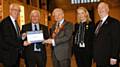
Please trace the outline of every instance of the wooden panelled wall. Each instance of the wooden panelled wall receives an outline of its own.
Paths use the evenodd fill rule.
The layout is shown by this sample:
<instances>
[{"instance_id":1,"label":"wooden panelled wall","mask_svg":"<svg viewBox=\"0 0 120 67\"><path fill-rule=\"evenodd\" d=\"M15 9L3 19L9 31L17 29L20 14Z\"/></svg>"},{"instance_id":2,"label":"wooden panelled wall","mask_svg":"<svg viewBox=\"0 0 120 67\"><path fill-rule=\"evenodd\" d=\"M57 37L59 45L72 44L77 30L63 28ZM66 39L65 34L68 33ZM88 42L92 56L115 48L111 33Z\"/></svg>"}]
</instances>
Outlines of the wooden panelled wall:
<instances>
[{"instance_id":1,"label":"wooden panelled wall","mask_svg":"<svg viewBox=\"0 0 120 67\"><path fill-rule=\"evenodd\" d=\"M40 9L39 6L39 2L38 4L39 0L37 0L37 6L33 6L31 3L31 5L27 5L24 1L27 1L25 0L20 0L23 2L21 2L18 0L2 0L3 2L3 18L2 19L7 16L9 15L9 5L12 3L18 3L23 6L24 6L24 9L25 13L24 11L25 16L24 14L25 18L25 23L29 23L30 19L30 12L34 9L38 9L39 10L41 15L40 22L42 24L47 25L47 10L45 9Z\"/></svg>"},{"instance_id":2,"label":"wooden panelled wall","mask_svg":"<svg viewBox=\"0 0 120 67\"><path fill-rule=\"evenodd\" d=\"M81 4L76 6L76 5L70 5L70 3L65 1L69 1L67 0L62 0L64 1L61 0L56 0L55 2L55 6L58 7L63 8L65 13L65 19L74 23L76 22L76 11L77 7L82 6L88 8L86 9L91 9L91 7L94 12L94 20L96 23L99 19L99 17L97 11L97 4L86 4L88 5L82 4L81 6ZM47 22L50 28L53 23L53 18L51 18L48 22L48 15L47 10L39 9L39 5L38 7L36 7L22 3L17 0L3 0L3 17L5 17L9 14L8 10L9 11L8 9L10 4L11 3L15 2L20 4L24 6L25 12L25 23L28 23L30 21L30 17L29 17L31 10L36 9L40 10L41 14L42 17L41 18L42 25L43 24L47 25ZM101 0L107 2L110 4L110 15L118 19L119 21L120 19L120 13L119 15L120 9L120 0ZM72 6L74 7L72 9L71 6ZM22 0L25 1L27 0ZM38 1L40 0L36 0ZM66 2L64 3L62 2ZM69 7L67 7L68 5ZM65 5L66 4L66 7Z\"/></svg>"},{"instance_id":3,"label":"wooden panelled wall","mask_svg":"<svg viewBox=\"0 0 120 67\"><path fill-rule=\"evenodd\" d=\"M87 8L88 10L92 10L93 12L95 24L99 19L99 17L97 11L97 7L98 3L83 4L72 5L70 4L70 0L51 0L54 1L55 5L54 6L56 7L63 8L65 13L65 19L66 19L74 23L76 22L76 11L77 7L78 7L82 6ZM119 15L120 9L120 0L100 0L106 2L110 5L110 15L118 19L119 21L120 19L120 13Z\"/></svg>"}]
</instances>

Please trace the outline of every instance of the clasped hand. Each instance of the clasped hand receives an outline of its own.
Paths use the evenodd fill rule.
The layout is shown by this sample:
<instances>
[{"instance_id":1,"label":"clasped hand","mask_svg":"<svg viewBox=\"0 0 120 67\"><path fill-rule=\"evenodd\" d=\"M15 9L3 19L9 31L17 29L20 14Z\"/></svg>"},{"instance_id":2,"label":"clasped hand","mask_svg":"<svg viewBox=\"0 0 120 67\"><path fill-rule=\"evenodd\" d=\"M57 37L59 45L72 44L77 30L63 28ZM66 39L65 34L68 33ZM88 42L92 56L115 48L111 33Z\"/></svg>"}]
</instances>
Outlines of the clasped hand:
<instances>
[{"instance_id":1,"label":"clasped hand","mask_svg":"<svg viewBox=\"0 0 120 67\"><path fill-rule=\"evenodd\" d=\"M52 40L54 39L46 39L48 40L44 40L43 43L44 44L52 44Z\"/></svg>"}]
</instances>

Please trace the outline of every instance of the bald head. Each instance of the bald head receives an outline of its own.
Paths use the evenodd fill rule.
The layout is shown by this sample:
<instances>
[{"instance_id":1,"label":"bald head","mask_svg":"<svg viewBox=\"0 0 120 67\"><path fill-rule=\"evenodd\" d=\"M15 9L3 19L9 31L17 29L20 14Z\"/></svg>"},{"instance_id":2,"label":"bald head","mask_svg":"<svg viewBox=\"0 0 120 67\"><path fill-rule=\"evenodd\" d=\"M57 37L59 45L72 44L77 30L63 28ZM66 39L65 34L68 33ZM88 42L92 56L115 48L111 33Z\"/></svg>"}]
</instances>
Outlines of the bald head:
<instances>
[{"instance_id":1,"label":"bald head","mask_svg":"<svg viewBox=\"0 0 120 67\"><path fill-rule=\"evenodd\" d=\"M101 19L102 18L103 18L108 15L109 11L109 7L107 3L103 2L101 2L100 4L99 2L98 9L98 13Z\"/></svg>"},{"instance_id":2,"label":"bald head","mask_svg":"<svg viewBox=\"0 0 120 67\"><path fill-rule=\"evenodd\" d=\"M54 17L54 18L57 22L61 21L64 17L64 12L61 8L57 8L53 10L52 14Z\"/></svg>"}]
</instances>

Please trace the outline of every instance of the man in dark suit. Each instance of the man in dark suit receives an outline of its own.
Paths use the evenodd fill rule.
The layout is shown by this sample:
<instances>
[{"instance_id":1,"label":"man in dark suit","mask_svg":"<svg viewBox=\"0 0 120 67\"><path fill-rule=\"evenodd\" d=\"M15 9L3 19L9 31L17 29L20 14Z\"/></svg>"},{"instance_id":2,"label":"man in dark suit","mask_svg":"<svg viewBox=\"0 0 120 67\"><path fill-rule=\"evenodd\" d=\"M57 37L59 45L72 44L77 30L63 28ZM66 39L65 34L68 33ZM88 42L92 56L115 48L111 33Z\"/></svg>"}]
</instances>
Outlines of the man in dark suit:
<instances>
[{"instance_id":1,"label":"man in dark suit","mask_svg":"<svg viewBox=\"0 0 120 67\"><path fill-rule=\"evenodd\" d=\"M20 37L19 31L19 27L16 21L19 15L20 11L20 6L19 5L14 3L15 4L11 4L9 8L10 15L2 20L0 24L0 33L1 31L0 36L1 37L0 41L1 39L0 44L0 53L2 56L1 55L2 59L0 61L3 63L4 67L17 67L17 64L18 60L17 62L18 58L18 48L22 42L21 38Z\"/></svg>"},{"instance_id":2,"label":"man in dark suit","mask_svg":"<svg viewBox=\"0 0 120 67\"><path fill-rule=\"evenodd\" d=\"M3 46L2 46L2 34L0 33L0 67L3 67L3 62L2 62L3 61L3 50L2 49ZM0 24L0 29L1 29L1 24ZM0 32L1 32L1 31Z\"/></svg>"},{"instance_id":3,"label":"man in dark suit","mask_svg":"<svg viewBox=\"0 0 120 67\"><path fill-rule=\"evenodd\" d=\"M109 7L107 3L103 2L101 2L98 6L98 13L100 17L100 19L103 21L99 21L99 22L95 31L96 37L95 35L94 48L94 58L96 62L97 67L119 67L118 64L119 50L120 40L120 36L119 38L120 34L120 22L112 17L109 16Z\"/></svg>"},{"instance_id":4,"label":"man in dark suit","mask_svg":"<svg viewBox=\"0 0 120 67\"><path fill-rule=\"evenodd\" d=\"M45 41L43 42L46 43L52 44L52 53L53 67L70 67L71 60L70 62L71 58L71 54L72 50L71 51L72 45L72 37L73 27L72 23L69 22L64 20L64 13L62 9L61 8L57 8L53 10L53 15L56 22L52 27L51 30L51 34L52 38Z\"/></svg>"},{"instance_id":5,"label":"man in dark suit","mask_svg":"<svg viewBox=\"0 0 120 67\"><path fill-rule=\"evenodd\" d=\"M31 19L30 23L26 24L22 26L22 39L26 41L24 41L24 47L25 45L24 49L24 53L26 65L28 67L36 67L37 64L37 67L46 67L46 49L44 44L41 43L43 42L38 42L30 43L27 41L26 34L28 31L33 31L33 32L37 31L41 31L39 30L43 31L44 40L45 39L47 39L49 37L48 30L47 26L43 25L39 23L40 17L40 12L37 10L33 10L30 15L30 19Z\"/></svg>"}]
</instances>

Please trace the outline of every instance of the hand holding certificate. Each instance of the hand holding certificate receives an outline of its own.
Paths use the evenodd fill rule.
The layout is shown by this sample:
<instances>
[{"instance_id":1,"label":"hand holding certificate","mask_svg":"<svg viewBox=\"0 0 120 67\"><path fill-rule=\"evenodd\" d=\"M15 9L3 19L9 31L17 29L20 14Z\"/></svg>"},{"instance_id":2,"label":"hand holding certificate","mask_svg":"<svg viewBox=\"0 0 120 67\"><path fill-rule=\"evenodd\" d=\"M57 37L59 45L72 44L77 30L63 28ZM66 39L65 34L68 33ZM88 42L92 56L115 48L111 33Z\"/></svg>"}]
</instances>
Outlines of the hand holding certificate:
<instances>
[{"instance_id":1,"label":"hand holding certificate","mask_svg":"<svg viewBox=\"0 0 120 67\"><path fill-rule=\"evenodd\" d=\"M40 42L44 41L43 32L42 30L38 31L31 31L27 32L27 41L33 43Z\"/></svg>"},{"instance_id":2,"label":"hand holding certificate","mask_svg":"<svg viewBox=\"0 0 120 67\"><path fill-rule=\"evenodd\" d=\"M24 41L23 44L25 46L27 46L31 44L30 42L26 41Z\"/></svg>"}]
</instances>

